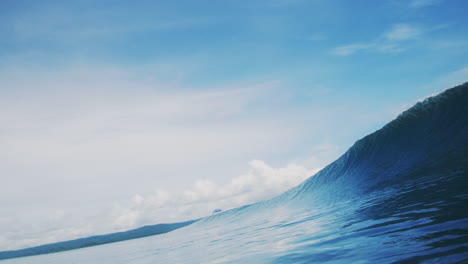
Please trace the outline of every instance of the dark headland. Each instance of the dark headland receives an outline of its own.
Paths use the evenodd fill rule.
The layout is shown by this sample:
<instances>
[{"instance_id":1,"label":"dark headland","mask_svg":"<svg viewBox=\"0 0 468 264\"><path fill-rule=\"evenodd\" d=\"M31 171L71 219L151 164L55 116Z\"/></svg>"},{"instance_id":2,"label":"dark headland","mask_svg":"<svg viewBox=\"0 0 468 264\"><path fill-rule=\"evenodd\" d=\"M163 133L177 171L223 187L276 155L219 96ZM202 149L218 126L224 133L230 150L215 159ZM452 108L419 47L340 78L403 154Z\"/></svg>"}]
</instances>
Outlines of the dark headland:
<instances>
[{"instance_id":1,"label":"dark headland","mask_svg":"<svg viewBox=\"0 0 468 264\"><path fill-rule=\"evenodd\" d=\"M179 228L182 228L195 222L198 220L192 220L190 221L175 223L150 225L127 231L95 236L48 244L24 249L7 251L0 252L0 260L44 254L46 254L64 251L82 248L111 243L161 234L169 232Z\"/></svg>"}]
</instances>

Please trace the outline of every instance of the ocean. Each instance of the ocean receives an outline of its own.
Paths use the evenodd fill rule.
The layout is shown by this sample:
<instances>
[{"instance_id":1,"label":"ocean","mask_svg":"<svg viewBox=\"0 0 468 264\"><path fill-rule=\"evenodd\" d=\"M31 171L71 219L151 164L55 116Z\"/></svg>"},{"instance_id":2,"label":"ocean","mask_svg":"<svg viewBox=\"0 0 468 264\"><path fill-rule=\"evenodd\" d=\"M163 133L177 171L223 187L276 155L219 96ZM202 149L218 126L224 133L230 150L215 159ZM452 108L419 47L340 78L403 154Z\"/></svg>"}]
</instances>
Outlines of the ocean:
<instances>
[{"instance_id":1,"label":"ocean","mask_svg":"<svg viewBox=\"0 0 468 264\"><path fill-rule=\"evenodd\" d=\"M348 263L468 263L468 82L419 102L379 130L359 140L338 159L298 186L270 200L216 214L174 231L159 235L57 253L4 260L1 264L54 263L132 263L136 264L151 263Z\"/></svg>"}]
</instances>

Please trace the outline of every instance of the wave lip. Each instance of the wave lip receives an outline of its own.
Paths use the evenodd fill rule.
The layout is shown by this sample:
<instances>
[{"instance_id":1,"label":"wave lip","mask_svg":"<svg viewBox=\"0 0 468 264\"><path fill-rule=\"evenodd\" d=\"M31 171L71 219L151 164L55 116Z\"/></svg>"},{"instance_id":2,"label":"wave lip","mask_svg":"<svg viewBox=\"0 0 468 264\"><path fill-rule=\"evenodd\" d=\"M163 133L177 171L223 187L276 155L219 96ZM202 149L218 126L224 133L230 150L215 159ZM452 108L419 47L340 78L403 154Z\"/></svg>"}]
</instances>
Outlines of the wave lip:
<instances>
[{"instance_id":1,"label":"wave lip","mask_svg":"<svg viewBox=\"0 0 468 264\"><path fill-rule=\"evenodd\" d=\"M278 233L277 237L287 237L289 241L288 249L265 263L321 263L326 262L349 263L367 260L377 263L418 263L431 260L442 263L454 263L468 259L468 192L468 82L419 102L383 127L358 141L338 159L298 186L268 201L246 206L204 219L195 225L201 227L222 225L267 226L262 228ZM310 229L310 233L298 234L293 225L304 230ZM271 238L278 243L284 243L281 239Z\"/></svg>"},{"instance_id":2,"label":"wave lip","mask_svg":"<svg viewBox=\"0 0 468 264\"><path fill-rule=\"evenodd\" d=\"M333 196L337 199L343 196L361 195L363 193L388 186L397 182L417 177L425 171L430 171L465 170L468 162L468 82L459 86L447 90L437 95L426 99L400 114L397 118L386 125L381 129L359 140L344 154L337 160L297 187L293 189L295 199L307 198L311 193ZM341 187L339 192L336 190Z\"/></svg>"}]
</instances>

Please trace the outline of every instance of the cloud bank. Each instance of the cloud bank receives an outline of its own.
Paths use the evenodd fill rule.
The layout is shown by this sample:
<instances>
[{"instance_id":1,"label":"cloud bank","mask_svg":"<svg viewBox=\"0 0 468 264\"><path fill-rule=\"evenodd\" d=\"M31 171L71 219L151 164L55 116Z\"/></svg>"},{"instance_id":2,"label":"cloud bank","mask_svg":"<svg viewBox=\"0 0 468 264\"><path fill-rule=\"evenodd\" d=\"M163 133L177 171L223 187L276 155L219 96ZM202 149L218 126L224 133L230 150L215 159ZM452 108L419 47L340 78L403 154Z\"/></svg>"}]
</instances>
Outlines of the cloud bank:
<instances>
[{"instance_id":1,"label":"cloud bank","mask_svg":"<svg viewBox=\"0 0 468 264\"><path fill-rule=\"evenodd\" d=\"M118 216L113 223L115 229L124 229L133 228L145 224L156 222L172 222L199 218L210 214L215 209L220 208L225 210L234 208L268 199L280 194L297 185L318 171L319 169L310 170L304 167L294 164L290 164L283 168L273 168L264 162L259 160L254 160L249 163L249 169L245 174L232 178L227 184L218 184L209 180L201 180L195 181L191 189L176 194L161 190L157 190L149 194L143 195L139 194L135 194L131 200L130 205L124 206L117 206L114 210L120 211Z\"/></svg>"},{"instance_id":2,"label":"cloud bank","mask_svg":"<svg viewBox=\"0 0 468 264\"><path fill-rule=\"evenodd\" d=\"M8 232L3 232L0 236L0 246L1 250L16 249L94 235L127 230L150 224L176 222L200 218L211 214L214 209L220 208L224 210L234 208L268 199L280 194L297 185L317 172L320 168L310 169L294 164L290 164L282 168L274 168L259 160L254 160L249 163L249 168L244 174L234 177L226 183L220 184L210 180L198 180L192 183L192 187L182 192L177 193L159 189L147 194L136 194L126 202L115 203L112 207L88 216L77 216L66 210L60 210L50 215L47 221L34 223L24 229L24 223L9 223L11 227Z\"/></svg>"}]
</instances>

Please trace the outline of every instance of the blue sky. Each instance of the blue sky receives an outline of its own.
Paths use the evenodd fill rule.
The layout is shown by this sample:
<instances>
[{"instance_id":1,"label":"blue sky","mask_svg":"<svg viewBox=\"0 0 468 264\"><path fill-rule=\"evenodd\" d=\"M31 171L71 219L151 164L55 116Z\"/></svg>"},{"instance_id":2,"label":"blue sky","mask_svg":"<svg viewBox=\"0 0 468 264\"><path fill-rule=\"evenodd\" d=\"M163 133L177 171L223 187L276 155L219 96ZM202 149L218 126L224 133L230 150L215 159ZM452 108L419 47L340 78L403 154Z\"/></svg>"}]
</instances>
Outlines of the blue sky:
<instances>
[{"instance_id":1,"label":"blue sky","mask_svg":"<svg viewBox=\"0 0 468 264\"><path fill-rule=\"evenodd\" d=\"M379 128L419 99L468 80L468 3L461 0L423 0L403 1L273 0L262 1L1 1L0 6L0 165L2 172L0 230L0 250L27 246L136 227L140 225L189 219L209 214L213 208L229 208L271 197L295 185L342 154L354 141Z\"/></svg>"}]
</instances>

